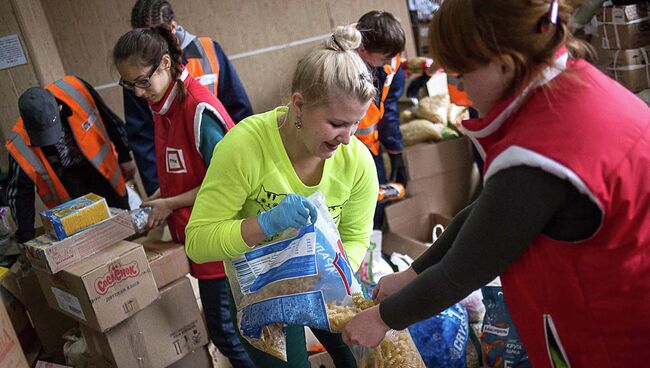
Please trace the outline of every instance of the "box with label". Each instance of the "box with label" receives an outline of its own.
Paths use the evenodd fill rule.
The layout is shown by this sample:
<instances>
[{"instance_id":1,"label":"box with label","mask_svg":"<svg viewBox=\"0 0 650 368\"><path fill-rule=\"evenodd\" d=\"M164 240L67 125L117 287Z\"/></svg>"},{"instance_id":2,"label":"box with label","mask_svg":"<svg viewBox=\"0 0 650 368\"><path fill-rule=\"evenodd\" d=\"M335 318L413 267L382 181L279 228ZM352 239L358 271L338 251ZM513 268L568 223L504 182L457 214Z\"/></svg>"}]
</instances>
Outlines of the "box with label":
<instances>
[{"instance_id":1,"label":"box with label","mask_svg":"<svg viewBox=\"0 0 650 368\"><path fill-rule=\"evenodd\" d=\"M606 67L615 68L624 66L639 65L646 65L650 64L650 44L643 47L633 49L619 50L620 49L612 50L600 50L598 64Z\"/></svg>"},{"instance_id":2,"label":"box with label","mask_svg":"<svg viewBox=\"0 0 650 368\"><path fill-rule=\"evenodd\" d=\"M58 240L63 240L72 235L110 217L110 212L106 201L104 198L93 193L90 193L86 195L61 204L53 208L41 212L40 216L45 230L49 235Z\"/></svg>"},{"instance_id":3,"label":"box with label","mask_svg":"<svg viewBox=\"0 0 650 368\"><path fill-rule=\"evenodd\" d=\"M93 356L102 356L112 363L116 367L130 367L149 368L166 367L180 360L191 352L204 347L208 342L207 331L190 282L186 276L159 290L160 298L143 310L103 334L82 326L89 353Z\"/></svg>"},{"instance_id":4,"label":"box with label","mask_svg":"<svg viewBox=\"0 0 650 368\"><path fill-rule=\"evenodd\" d=\"M159 295L142 245L125 241L122 241L56 274L50 274L41 270L36 271L42 290L49 305L75 319L83 324L99 331L106 331L151 304Z\"/></svg>"},{"instance_id":5,"label":"box with label","mask_svg":"<svg viewBox=\"0 0 650 368\"><path fill-rule=\"evenodd\" d=\"M169 242L156 241L150 240L143 244L154 278L159 289L188 274L190 271L189 261L186 255L184 246L180 244Z\"/></svg>"},{"instance_id":6,"label":"box with label","mask_svg":"<svg viewBox=\"0 0 650 368\"><path fill-rule=\"evenodd\" d=\"M135 233L128 211L113 209L111 217L87 229L61 241L56 240L47 235L40 236L25 243L26 254L33 266L51 273L55 273L80 261L115 243L128 237Z\"/></svg>"},{"instance_id":7,"label":"box with label","mask_svg":"<svg viewBox=\"0 0 650 368\"><path fill-rule=\"evenodd\" d=\"M40 349L39 342L35 331L30 322L25 306L7 290L0 286L0 303L3 303L17 336L22 349L26 354Z\"/></svg>"},{"instance_id":8,"label":"box with label","mask_svg":"<svg viewBox=\"0 0 650 368\"><path fill-rule=\"evenodd\" d=\"M29 366L19 342L11 321L3 303L0 303L0 367L5 368L28 368Z\"/></svg>"},{"instance_id":9,"label":"box with label","mask_svg":"<svg viewBox=\"0 0 650 368\"><path fill-rule=\"evenodd\" d=\"M601 12L597 15L599 34L601 41L601 45L603 49L631 49L641 47L650 44L650 18L648 14L650 3L646 1L640 1L638 4L604 7Z\"/></svg>"},{"instance_id":10,"label":"box with label","mask_svg":"<svg viewBox=\"0 0 650 368\"><path fill-rule=\"evenodd\" d=\"M628 66L623 66L615 68L607 68L606 71L609 76L617 81L631 91L636 93L644 90L650 88L650 65L632 65Z\"/></svg>"}]
</instances>

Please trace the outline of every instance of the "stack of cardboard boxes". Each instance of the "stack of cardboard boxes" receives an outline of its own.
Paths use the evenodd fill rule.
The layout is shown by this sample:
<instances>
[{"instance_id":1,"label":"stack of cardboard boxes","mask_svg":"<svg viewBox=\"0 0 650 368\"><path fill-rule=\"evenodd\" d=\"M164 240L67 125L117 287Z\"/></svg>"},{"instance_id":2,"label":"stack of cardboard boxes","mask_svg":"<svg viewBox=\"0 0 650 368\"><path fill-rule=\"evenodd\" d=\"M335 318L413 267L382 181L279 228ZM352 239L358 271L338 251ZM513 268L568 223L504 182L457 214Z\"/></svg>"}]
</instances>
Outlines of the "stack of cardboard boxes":
<instances>
[{"instance_id":1,"label":"stack of cardboard boxes","mask_svg":"<svg viewBox=\"0 0 650 368\"><path fill-rule=\"evenodd\" d=\"M32 314L41 318L68 321L64 328L79 325L86 341L85 367L212 367L212 361L207 350L208 334L190 281L186 276L189 271L189 264L182 245L151 241L141 244L123 240L135 234L128 212L111 210L110 217L76 233L61 231L62 227L52 226L49 233L26 243L26 254L34 269L33 273L19 277L17 283L24 290L31 290L30 300L25 300L25 305L42 310ZM63 328L58 328L50 347L61 350ZM36 326L37 332L48 327ZM41 337L44 347L48 339Z\"/></svg>"},{"instance_id":2,"label":"stack of cardboard boxes","mask_svg":"<svg viewBox=\"0 0 650 368\"><path fill-rule=\"evenodd\" d=\"M650 88L650 19L649 15L650 1L640 1L636 4L604 7L597 15L599 42L596 46L599 58L598 63L605 71L609 75L635 93Z\"/></svg>"}]
</instances>

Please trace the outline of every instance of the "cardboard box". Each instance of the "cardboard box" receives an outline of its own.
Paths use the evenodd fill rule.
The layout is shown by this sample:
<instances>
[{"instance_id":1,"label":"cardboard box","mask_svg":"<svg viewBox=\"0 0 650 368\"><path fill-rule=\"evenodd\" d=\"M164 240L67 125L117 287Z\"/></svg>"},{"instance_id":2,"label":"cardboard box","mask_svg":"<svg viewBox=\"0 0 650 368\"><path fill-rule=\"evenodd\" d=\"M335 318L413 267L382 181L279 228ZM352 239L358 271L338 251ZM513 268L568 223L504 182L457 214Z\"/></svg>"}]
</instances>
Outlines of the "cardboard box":
<instances>
[{"instance_id":1,"label":"cardboard box","mask_svg":"<svg viewBox=\"0 0 650 368\"><path fill-rule=\"evenodd\" d=\"M616 80L631 91L635 93L650 88L650 65L631 65L614 68L606 68L607 75Z\"/></svg>"},{"instance_id":2,"label":"cardboard box","mask_svg":"<svg viewBox=\"0 0 650 368\"><path fill-rule=\"evenodd\" d=\"M40 348L38 339L30 321L24 305L8 291L4 288L0 288L0 299L2 299L1 303L3 303L17 336L22 349L25 353L36 350Z\"/></svg>"},{"instance_id":3,"label":"cardboard box","mask_svg":"<svg viewBox=\"0 0 650 368\"><path fill-rule=\"evenodd\" d=\"M423 143L406 148L403 153L410 179L406 194L410 196L423 195L419 198L425 201L431 211L453 216L470 202L475 196L480 185L480 177L478 170L474 164L469 139L464 137L433 143Z\"/></svg>"},{"instance_id":4,"label":"cardboard box","mask_svg":"<svg viewBox=\"0 0 650 368\"><path fill-rule=\"evenodd\" d=\"M160 298L148 307L103 334L81 326L87 342L89 353L94 356L103 356L116 367L130 367L149 368L166 367L176 362L193 351L203 347L208 344L208 336L204 321L195 298L189 279L185 276L160 290Z\"/></svg>"},{"instance_id":5,"label":"cardboard box","mask_svg":"<svg viewBox=\"0 0 650 368\"><path fill-rule=\"evenodd\" d=\"M22 350L8 314L3 303L0 303L0 367L5 368L28 368L29 366Z\"/></svg>"},{"instance_id":6,"label":"cardboard box","mask_svg":"<svg viewBox=\"0 0 650 368\"><path fill-rule=\"evenodd\" d=\"M598 64L608 67L616 68L616 67L636 65L646 65L650 64L650 45L646 45L646 46L634 49L620 50L600 50Z\"/></svg>"},{"instance_id":7,"label":"cardboard box","mask_svg":"<svg viewBox=\"0 0 650 368\"><path fill-rule=\"evenodd\" d=\"M154 278L159 289L184 276L190 272L190 268L189 261L186 255L184 246L180 244L169 242L155 241L151 240L143 244Z\"/></svg>"},{"instance_id":8,"label":"cardboard box","mask_svg":"<svg viewBox=\"0 0 650 368\"><path fill-rule=\"evenodd\" d=\"M122 241L54 275L41 270L35 270L42 290L49 305L88 326L99 331L105 331L138 312L153 302L159 294L142 245L124 241Z\"/></svg>"},{"instance_id":9,"label":"cardboard box","mask_svg":"<svg viewBox=\"0 0 650 368\"><path fill-rule=\"evenodd\" d=\"M213 361L212 357L209 352L209 349L205 346L194 351L182 358L182 359L171 365L167 368L213 368Z\"/></svg>"},{"instance_id":10,"label":"cardboard box","mask_svg":"<svg viewBox=\"0 0 650 368\"><path fill-rule=\"evenodd\" d=\"M114 210L111 217L81 232L58 242L45 234L25 243L26 254L33 266L51 273L55 273L80 261L130 236L135 233L128 211Z\"/></svg>"},{"instance_id":11,"label":"cardboard box","mask_svg":"<svg viewBox=\"0 0 650 368\"><path fill-rule=\"evenodd\" d=\"M309 361L312 368L335 368L335 365L330 355L326 352L322 352L309 356Z\"/></svg>"},{"instance_id":12,"label":"cardboard box","mask_svg":"<svg viewBox=\"0 0 650 368\"><path fill-rule=\"evenodd\" d=\"M446 228L451 221L451 216L433 212L429 203L420 196L415 196L386 207L386 219L390 230L384 234L382 245L383 252L389 254L395 252L407 255L414 259L427 250L432 241L432 231L434 227L439 224Z\"/></svg>"},{"instance_id":13,"label":"cardboard box","mask_svg":"<svg viewBox=\"0 0 650 368\"><path fill-rule=\"evenodd\" d=\"M17 281L28 313L32 324L41 343L43 352L50 355L61 354L63 350L63 346L65 342L63 335L72 328L78 327L79 323L75 320L62 313L57 310L50 308L39 284L36 274L33 271L19 277Z\"/></svg>"},{"instance_id":14,"label":"cardboard box","mask_svg":"<svg viewBox=\"0 0 650 368\"><path fill-rule=\"evenodd\" d=\"M650 3L643 1L637 4L606 7L597 15L599 34L601 41L601 45L603 49L631 49L641 47L650 44L650 18L648 14Z\"/></svg>"},{"instance_id":15,"label":"cardboard box","mask_svg":"<svg viewBox=\"0 0 650 368\"><path fill-rule=\"evenodd\" d=\"M86 195L61 204L53 208L41 212L40 214L44 229L50 236L58 240L62 240L70 236L110 217L110 212L106 201L104 198L93 193L90 193Z\"/></svg>"}]
</instances>

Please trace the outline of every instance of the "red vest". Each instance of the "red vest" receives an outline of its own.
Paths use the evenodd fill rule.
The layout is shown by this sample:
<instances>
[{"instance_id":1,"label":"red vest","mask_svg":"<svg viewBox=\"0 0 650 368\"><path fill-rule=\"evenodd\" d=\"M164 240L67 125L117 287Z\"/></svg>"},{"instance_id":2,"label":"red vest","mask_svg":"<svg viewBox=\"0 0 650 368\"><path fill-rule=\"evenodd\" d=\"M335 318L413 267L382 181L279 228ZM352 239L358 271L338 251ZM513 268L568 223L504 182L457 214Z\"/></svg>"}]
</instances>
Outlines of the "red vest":
<instances>
[{"instance_id":1,"label":"red vest","mask_svg":"<svg viewBox=\"0 0 650 368\"><path fill-rule=\"evenodd\" d=\"M235 125L221 103L210 91L193 78L188 78L188 72L185 68L180 78L187 88L187 95L179 104L176 98L179 80L169 88L164 98L159 102L150 106L154 113L156 157L161 196L164 198L171 197L184 193L201 185L207 169L199 150L198 134L202 114L205 109L213 112L223 125L225 132ZM168 223L173 240L181 244L185 243L185 229L190 217L192 207L186 207L175 210L168 219ZM192 275L201 279L211 279L225 277L223 262L214 262L199 264L191 263Z\"/></svg>"},{"instance_id":2,"label":"red vest","mask_svg":"<svg viewBox=\"0 0 650 368\"><path fill-rule=\"evenodd\" d=\"M577 242L562 242L540 235L517 261L501 276L505 296L520 336L535 368L553 367L547 341L554 339L558 342L560 356L564 355L571 367L643 367L650 363L650 202L650 110L640 99L584 61L568 61L565 53L556 60L563 70L569 64L567 73L558 74L558 69L546 69L545 80L553 79L547 88L530 88L527 99L525 92L498 105L483 119L468 120L462 125L485 159L485 180L504 168L522 165L537 167L568 181L594 201L602 211L601 226L591 238Z\"/></svg>"}]
</instances>

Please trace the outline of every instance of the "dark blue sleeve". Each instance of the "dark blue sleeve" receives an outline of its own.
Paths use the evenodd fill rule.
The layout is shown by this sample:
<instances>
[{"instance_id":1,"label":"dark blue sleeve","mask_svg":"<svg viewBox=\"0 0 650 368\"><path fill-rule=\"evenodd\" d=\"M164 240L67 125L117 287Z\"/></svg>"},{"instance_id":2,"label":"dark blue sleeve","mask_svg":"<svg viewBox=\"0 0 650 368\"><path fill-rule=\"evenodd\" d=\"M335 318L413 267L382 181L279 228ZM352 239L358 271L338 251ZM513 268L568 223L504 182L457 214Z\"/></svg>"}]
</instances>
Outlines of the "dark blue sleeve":
<instances>
[{"instance_id":1,"label":"dark blue sleeve","mask_svg":"<svg viewBox=\"0 0 650 368\"><path fill-rule=\"evenodd\" d=\"M22 169L13 157L9 154L9 180L7 188L7 200L17 226L15 235L18 242L23 243L34 238L35 232L34 226L35 216L35 197L34 184L28 176Z\"/></svg>"},{"instance_id":2,"label":"dark blue sleeve","mask_svg":"<svg viewBox=\"0 0 650 368\"><path fill-rule=\"evenodd\" d=\"M378 133L381 144L391 153L400 153L403 149L403 145L402 136L399 127L400 123L398 101L404 91L405 79L405 74L400 66L394 77L386 99L384 103L384 114L378 125Z\"/></svg>"},{"instance_id":3,"label":"dark blue sleeve","mask_svg":"<svg viewBox=\"0 0 650 368\"><path fill-rule=\"evenodd\" d=\"M146 191L148 195L153 194L158 188L158 182L155 153L154 124L151 112L145 99L139 98L131 91L123 89L124 107L126 125L126 129L129 145L134 155L136 163Z\"/></svg>"},{"instance_id":4,"label":"dark blue sleeve","mask_svg":"<svg viewBox=\"0 0 650 368\"><path fill-rule=\"evenodd\" d=\"M219 74L219 81L217 94L219 99L226 109L235 123L236 123L253 114L253 111L245 90L232 64L223 50L217 42L214 42L215 49L217 56L220 69Z\"/></svg>"}]
</instances>

